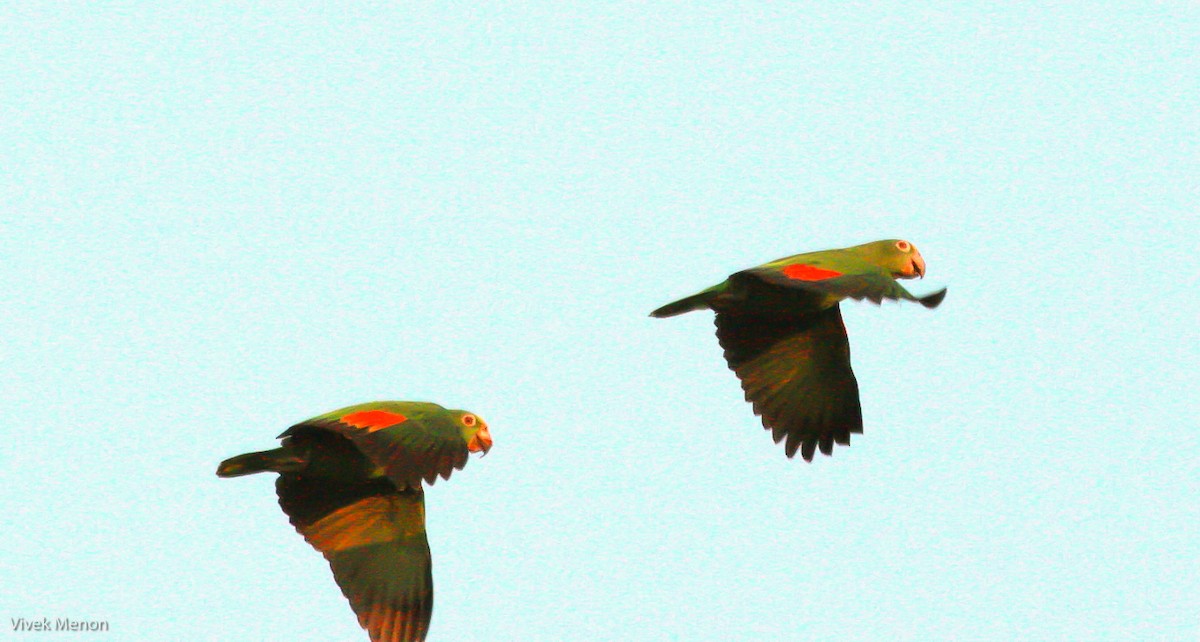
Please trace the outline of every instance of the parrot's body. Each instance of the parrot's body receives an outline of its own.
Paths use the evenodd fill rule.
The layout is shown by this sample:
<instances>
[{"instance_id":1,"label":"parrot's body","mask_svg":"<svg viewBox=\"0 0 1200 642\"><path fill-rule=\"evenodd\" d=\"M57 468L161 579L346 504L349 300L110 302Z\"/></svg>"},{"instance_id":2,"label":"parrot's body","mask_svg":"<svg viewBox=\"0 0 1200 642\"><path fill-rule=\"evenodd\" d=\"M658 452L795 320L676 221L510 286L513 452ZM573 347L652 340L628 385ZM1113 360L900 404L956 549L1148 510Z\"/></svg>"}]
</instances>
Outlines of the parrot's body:
<instances>
[{"instance_id":1,"label":"parrot's body","mask_svg":"<svg viewBox=\"0 0 1200 642\"><path fill-rule=\"evenodd\" d=\"M886 299L916 301L932 309L944 299L945 289L918 299L895 280L924 276L925 262L912 243L892 239L846 248L794 255L734 274L722 283L653 311L653 317L668 317L700 309L714 309L718 337L728 364L740 379L747 398L777 443L786 437L785 452L790 459L798 451L809 462L818 448L828 456L834 443L849 445L850 434L863 432L857 383L850 365L849 345L838 304L846 298L867 299L877 304Z\"/></svg>"},{"instance_id":2,"label":"parrot's body","mask_svg":"<svg viewBox=\"0 0 1200 642\"><path fill-rule=\"evenodd\" d=\"M453 470L463 468L469 452L488 451L493 443L486 423L473 414L428 403L383 401L351 406L296 424L279 436L284 439L280 448L237 456L220 463L217 476L232 477L261 472L279 472L276 487L280 506L307 541L328 559L335 578L373 642L417 642L425 639L432 611L433 595L430 552L425 532L422 480L430 484L439 476L447 479Z\"/></svg>"}]
</instances>

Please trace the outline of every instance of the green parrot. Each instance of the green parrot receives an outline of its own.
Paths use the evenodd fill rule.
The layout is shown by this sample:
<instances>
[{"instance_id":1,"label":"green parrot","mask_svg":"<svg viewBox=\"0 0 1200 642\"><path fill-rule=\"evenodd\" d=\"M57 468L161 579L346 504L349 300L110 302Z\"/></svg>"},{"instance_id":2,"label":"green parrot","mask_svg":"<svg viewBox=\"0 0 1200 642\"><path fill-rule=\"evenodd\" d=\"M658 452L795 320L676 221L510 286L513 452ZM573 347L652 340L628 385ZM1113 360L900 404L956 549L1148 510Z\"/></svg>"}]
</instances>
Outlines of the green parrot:
<instances>
[{"instance_id":1,"label":"green parrot","mask_svg":"<svg viewBox=\"0 0 1200 642\"><path fill-rule=\"evenodd\" d=\"M489 452L493 442L486 423L473 413L423 402L380 401L347 407L297 423L282 433L280 448L236 456L219 464L218 477L233 477L262 472L280 473L275 485L280 505L298 532L329 561L336 581L373 642L417 642L425 639L432 612L433 598L430 550L426 539L422 480L431 484L465 465L469 452Z\"/></svg>"},{"instance_id":2,"label":"green parrot","mask_svg":"<svg viewBox=\"0 0 1200 642\"><path fill-rule=\"evenodd\" d=\"M831 455L834 443L849 445L850 433L862 433L862 420L857 383L851 368L849 345L838 303L844 299L869 300L878 304L884 299L917 301L929 309L940 305L947 290L916 298L895 280L925 276L925 260L909 241L887 239L850 247L794 255L733 274L722 283L653 311L650 316L662 318L702 309L714 309L717 336L728 365L737 374L747 398L777 444L786 437L785 452L790 459L799 450L806 461L811 461L817 448L825 455Z\"/></svg>"}]
</instances>

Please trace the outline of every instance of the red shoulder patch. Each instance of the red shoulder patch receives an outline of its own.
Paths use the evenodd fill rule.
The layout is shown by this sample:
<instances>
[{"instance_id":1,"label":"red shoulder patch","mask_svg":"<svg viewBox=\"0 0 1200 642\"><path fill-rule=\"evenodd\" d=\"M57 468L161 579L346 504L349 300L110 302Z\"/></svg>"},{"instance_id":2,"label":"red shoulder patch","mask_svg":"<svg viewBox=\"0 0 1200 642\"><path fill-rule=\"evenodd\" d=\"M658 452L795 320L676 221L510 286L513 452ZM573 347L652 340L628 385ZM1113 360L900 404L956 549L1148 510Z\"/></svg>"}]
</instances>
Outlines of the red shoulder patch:
<instances>
[{"instance_id":1,"label":"red shoulder patch","mask_svg":"<svg viewBox=\"0 0 1200 642\"><path fill-rule=\"evenodd\" d=\"M350 413L339 418L341 422L356 428L365 429L370 433L402 423L408 419L404 415L383 410L369 410Z\"/></svg>"},{"instance_id":2,"label":"red shoulder patch","mask_svg":"<svg viewBox=\"0 0 1200 642\"><path fill-rule=\"evenodd\" d=\"M842 276L841 272L821 268L805 264L797 264L784 267L782 271L785 276L791 279L810 281L817 281Z\"/></svg>"}]
</instances>

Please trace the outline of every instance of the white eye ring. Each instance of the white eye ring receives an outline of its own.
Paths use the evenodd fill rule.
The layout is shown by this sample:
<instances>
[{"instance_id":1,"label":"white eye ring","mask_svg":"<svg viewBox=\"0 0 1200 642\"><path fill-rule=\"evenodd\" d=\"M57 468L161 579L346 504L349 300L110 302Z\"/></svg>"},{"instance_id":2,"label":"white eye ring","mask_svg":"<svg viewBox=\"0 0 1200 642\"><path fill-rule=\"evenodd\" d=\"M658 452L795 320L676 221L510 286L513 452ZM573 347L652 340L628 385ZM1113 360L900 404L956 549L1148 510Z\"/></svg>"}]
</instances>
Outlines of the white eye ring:
<instances>
[{"instance_id":1,"label":"white eye ring","mask_svg":"<svg viewBox=\"0 0 1200 642\"><path fill-rule=\"evenodd\" d=\"M476 425L477 419L474 415L470 414L466 414L461 417L461 422L466 426L470 427Z\"/></svg>"},{"instance_id":2,"label":"white eye ring","mask_svg":"<svg viewBox=\"0 0 1200 642\"><path fill-rule=\"evenodd\" d=\"M896 243L895 247L901 251L908 252L912 248L911 244L906 241L901 240Z\"/></svg>"}]
</instances>

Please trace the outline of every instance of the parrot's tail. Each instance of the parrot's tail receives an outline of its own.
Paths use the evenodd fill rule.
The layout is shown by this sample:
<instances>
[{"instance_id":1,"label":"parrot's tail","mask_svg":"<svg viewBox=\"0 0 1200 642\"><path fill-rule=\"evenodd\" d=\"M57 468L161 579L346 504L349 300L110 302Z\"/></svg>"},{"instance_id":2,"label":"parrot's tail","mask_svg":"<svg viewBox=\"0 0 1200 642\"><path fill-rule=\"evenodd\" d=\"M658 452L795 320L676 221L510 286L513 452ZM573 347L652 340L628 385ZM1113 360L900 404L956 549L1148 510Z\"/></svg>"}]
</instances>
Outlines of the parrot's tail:
<instances>
[{"instance_id":1,"label":"parrot's tail","mask_svg":"<svg viewBox=\"0 0 1200 642\"><path fill-rule=\"evenodd\" d=\"M234 477L263 472L296 472L304 469L307 464L307 460L288 448L283 447L272 450L248 453L230 458L222 462L217 469L217 476L222 477Z\"/></svg>"},{"instance_id":2,"label":"parrot's tail","mask_svg":"<svg viewBox=\"0 0 1200 642\"><path fill-rule=\"evenodd\" d=\"M711 292L707 290L663 306L651 312L650 316L657 318L663 318L677 315L692 311L709 308L709 300Z\"/></svg>"}]
</instances>

